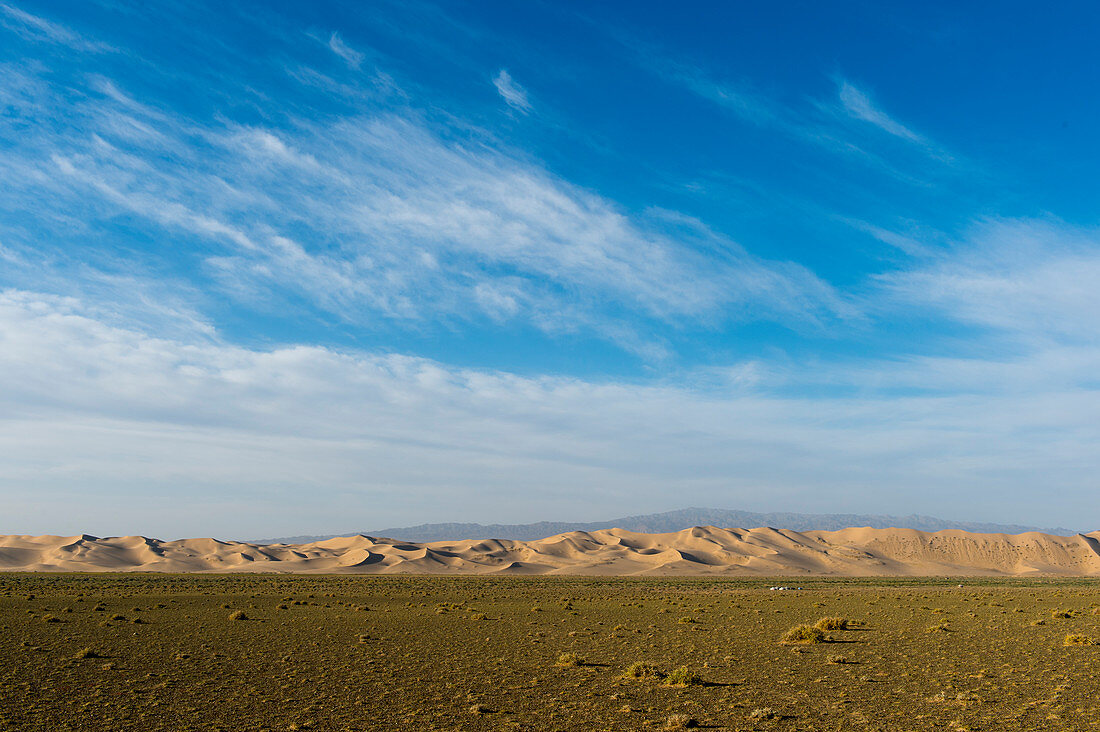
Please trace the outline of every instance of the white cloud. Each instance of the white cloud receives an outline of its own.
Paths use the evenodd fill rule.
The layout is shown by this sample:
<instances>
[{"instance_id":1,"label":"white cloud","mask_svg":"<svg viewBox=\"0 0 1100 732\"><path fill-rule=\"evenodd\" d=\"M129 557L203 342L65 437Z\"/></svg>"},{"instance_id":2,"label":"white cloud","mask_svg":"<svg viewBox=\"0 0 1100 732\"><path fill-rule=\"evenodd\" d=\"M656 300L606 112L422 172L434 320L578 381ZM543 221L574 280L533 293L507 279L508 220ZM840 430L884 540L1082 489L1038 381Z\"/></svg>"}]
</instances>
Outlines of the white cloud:
<instances>
[{"instance_id":1,"label":"white cloud","mask_svg":"<svg viewBox=\"0 0 1100 732\"><path fill-rule=\"evenodd\" d=\"M317 124L302 121L284 129L198 124L137 103L110 80L94 76L92 86L104 96L74 110L87 119L84 134L44 132L5 163L19 170L10 178L34 205L78 211L85 221L107 220L121 212L140 217L171 239L203 239L209 273L233 296L265 309L298 297L351 323L367 323L376 315L405 320L488 318L496 322L521 321L555 334L586 329L639 354L662 354L660 335L641 335L640 321L719 323L762 318L814 329L851 314L851 306L809 271L794 264L761 260L715 232L670 216L628 212L595 193L570 184L531 161L476 141L458 144L409 116L363 115ZM33 101L48 111L59 103L42 91ZM49 163L39 158L43 150L51 151Z\"/></svg>"},{"instance_id":2,"label":"white cloud","mask_svg":"<svg viewBox=\"0 0 1100 732\"><path fill-rule=\"evenodd\" d=\"M895 120L875 105L865 93L847 81L842 80L839 87L838 96L846 112L853 117L872 124L890 134L914 143L927 144L925 138Z\"/></svg>"},{"instance_id":3,"label":"white cloud","mask_svg":"<svg viewBox=\"0 0 1100 732\"><path fill-rule=\"evenodd\" d=\"M74 50L86 52L103 52L115 50L108 44L88 40L79 34L61 25L32 14L6 3L0 3L0 23L27 39L38 41L45 41L69 47Z\"/></svg>"},{"instance_id":4,"label":"white cloud","mask_svg":"<svg viewBox=\"0 0 1100 732\"><path fill-rule=\"evenodd\" d=\"M1100 344L1100 232L1067 225L1056 221L1016 220L989 220L975 224L961 242L917 268L880 277L892 297L911 305L918 305L954 320L987 329L1027 344L1050 342Z\"/></svg>"},{"instance_id":5,"label":"white cloud","mask_svg":"<svg viewBox=\"0 0 1100 732\"><path fill-rule=\"evenodd\" d=\"M512 107L526 114L530 112L532 108L526 90L512 79L510 75L505 69L501 69L493 80L493 84L503 99Z\"/></svg>"},{"instance_id":6,"label":"white cloud","mask_svg":"<svg viewBox=\"0 0 1100 732\"><path fill-rule=\"evenodd\" d=\"M333 32L328 41L328 45L330 49L344 60L350 68L358 69L364 59L364 55L350 46L340 37L338 33Z\"/></svg>"},{"instance_id":7,"label":"white cloud","mask_svg":"<svg viewBox=\"0 0 1100 732\"><path fill-rule=\"evenodd\" d=\"M1033 523L1098 523L1090 478L1100 466L1095 451L1100 393L1066 385L950 396L879 396L873 389L851 398L782 397L757 389L761 364L746 365L753 378L733 380L717 390L670 384L636 384L458 369L424 359L300 346L261 351L218 343L157 337L95 318L80 301L7 290L0 298L0 441L5 452L0 481L9 510L0 519L0 532L211 533L237 537L283 532L363 529L423 520L427 514L485 521L605 516L699 504L763 508L794 504L806 511L909 510L991 520L1019 520L1022 509ZM285 508L276 514L208 511L229 504L267 506L274 495ZM29 496L51 495L68 506L64 519ZM193 506L164 516L156 495L176 495L175 505ZM1042 498L1053 490L1061 496L1056 508ZM1046 488L1030 502L1026 494L1038 484ZM888 368L865 364L871 376Z\"/></svg>"},{"instance_id":8,"label":"white cloud","mask_svg":"<svg viewBox=\"0 0 1100 732\"><path fill-rule=\"evenodd\" d=\"M776 131L791 139L817 148L832 154L849 158L911 185L924 186L928 184L919 176L906 171L905 165L874 149L863 136L857 134L838 117L861 119L915 144L927 155L943 163L954 162L952 157L923 137L895 121L873 105L866 95L847 82L841 82L842 111L838 112L834 103L815 102L807 108L786 104L754 89L748 83L716 79L705 69L685 63L665 59L651 49L644 49L633 44L626 44L632 48L642 66L659 77L683 88L731 113L746 124Z\"/></svg>"}]
</instances>

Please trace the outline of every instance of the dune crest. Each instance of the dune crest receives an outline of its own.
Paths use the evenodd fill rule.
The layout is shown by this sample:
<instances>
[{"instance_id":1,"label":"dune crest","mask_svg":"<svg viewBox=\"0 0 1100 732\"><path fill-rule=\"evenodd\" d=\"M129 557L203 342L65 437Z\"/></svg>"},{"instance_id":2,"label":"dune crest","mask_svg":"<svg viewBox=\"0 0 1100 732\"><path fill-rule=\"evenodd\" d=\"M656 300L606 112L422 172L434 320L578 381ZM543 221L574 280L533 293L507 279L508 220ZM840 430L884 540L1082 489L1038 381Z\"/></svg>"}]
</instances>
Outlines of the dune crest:
<instances>
[{"instance_id":1,"label":"dune crest","mask_svg":"<svg viewBox=\"0 0 1100 732\"><path fill-rule=\"evenodd\" d=\"M1079 576L1100 575L1100 531L1066 537L1032 532L1021 534L982 534L956 530L929 532L907 529L852 528L835 531L791 531L765 527L750 529L699 526L677 532L649 534L616 529L570 532L532 541L500 540L467 540L420 543L359 535L309 543L264 545L207 538L166 541L139 536L101 538L93 536L0 536L0 571L92 571L341 573L652 575L806 576L1051 575Z\"/></svg>"}]
</instances>

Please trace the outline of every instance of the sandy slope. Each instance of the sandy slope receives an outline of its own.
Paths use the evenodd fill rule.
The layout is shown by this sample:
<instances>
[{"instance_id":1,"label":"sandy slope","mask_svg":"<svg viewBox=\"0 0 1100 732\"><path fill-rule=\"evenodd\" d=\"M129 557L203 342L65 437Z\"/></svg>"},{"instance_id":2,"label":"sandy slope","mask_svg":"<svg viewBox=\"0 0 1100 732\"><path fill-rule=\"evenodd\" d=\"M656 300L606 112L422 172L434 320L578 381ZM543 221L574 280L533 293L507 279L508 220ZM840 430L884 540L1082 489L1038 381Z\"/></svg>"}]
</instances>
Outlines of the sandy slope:
<instances>
[{"instance_id":1,"label":"sandy slope","mask_svg":"<svg viewBox=\"0 0 1100 732\"><path fill-rule=\"evenodd\" d=\"M105 538L90 536L0 536L0 571L50 571L263 572L518 574L650 575L997 575L1100 575L1100 531L1066 537L1038 533L982 534L953 530L931 533L908 529L851 528L838 531L792 531L769 528L723 529L708 526L661 534L636 533L618 529L567 533L534 541L488 540L412 543L361 535L303 544L262 545L206 539L163 541L136 536Z\"/></svg>"}]
</instances>

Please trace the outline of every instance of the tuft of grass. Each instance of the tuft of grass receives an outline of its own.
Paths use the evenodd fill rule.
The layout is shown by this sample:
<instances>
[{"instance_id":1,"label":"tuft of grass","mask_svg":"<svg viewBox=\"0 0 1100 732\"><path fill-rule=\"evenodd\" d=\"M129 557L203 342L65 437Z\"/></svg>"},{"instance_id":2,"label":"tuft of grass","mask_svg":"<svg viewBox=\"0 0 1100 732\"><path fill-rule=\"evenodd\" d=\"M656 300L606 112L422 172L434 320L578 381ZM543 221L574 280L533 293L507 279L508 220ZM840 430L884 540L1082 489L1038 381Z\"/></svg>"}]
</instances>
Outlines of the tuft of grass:
<instances>
[{"instance_id":1,"label":"tuft of grass","mask_svg":"<svg viewBox=\"0 0 1100 732\"><path fill-rule=\"evenodd\" d=\"M677 730L690 729L699 727L699 721L686 714L679 713L669 716L664 725L664 730Z\"/></svg>"},{"instance_id":2,"label":"tuft of grass","mask_svg":"<svg viewBox=\"0 0 1100 732\"><path fill-rule=\"evenodd\" d=\"M684 687L702 685L702 679L694 672L686 666L682 666L669 673L665 679L665 685L670 686Z\"/></svg>"},{"instance_id":3,"label":"tuft of grass","mask_svg":"<svg viewBox=\"0 0 1100 732\"><path fill-rule=\"evenodd\" d=\"M840 655L831 655L827 657L827 663L832 664L854 664L858 662L846 656Z\"/></svg>"},{"instance_id":4,"label":"tuft of grass","mask_svg":"<svg viewBox=\"0 0 1100 732\"><path fill-rule=\"evenodd\" d=\"M243 610L236 610L229 614L228 619L232 621L239 621L248 620L248 617Z\"/></svg>"},{"instance_id":5,"label":"tuft of grass","mask_svg":"<svg viewBox=\"0 0 1100 732\"><path fill-rule=\"evenodd\" d=\"M660 672L652 665L643 661L636 661L627 668L623 675L624 678L633 679L648 679L660 677Z\"/></svg>"},{"instance_id":6,"label":"tuft of grass","mask_svg":"<svg viewBox=\"0 0 1100 732\"><path fill-rule=\"evenodd\" d=\"M1096 645L1097 641L1091 637L1081 634L1067 634L1063 640L1063 645L1068 647L1071 646L1085 646Z\"/></svg>"},{"instance_id":7,"label":"tuft of grass","mask_svg":"<svg viewBox=\"0 0 1100 732\"><path fill-rule=\"evenodd\" d=\"M778 718L779 714L773 709L769 707L762 708L756 708L749 715L750 719L757 720L769 720Z\"/></svg>"},{"instance_id":8,"label":"tuft of grass","mask_svg":"<svg viewBox=\"0 0 1100 732\"><path fill-rule=\"evenodd\" d=\"M575 667L583 665L583 660L575 653L569 652L571 653L562 653L555 664L561 667Z\"/></svg>"},{"instance_id":9,"label":"tuft of grass","mask_svg":"<svg viewBox=\"0 0 1100 732\"><path fill-rule=\"evenodd\" d=\"M1077 611L1066 609L1055 609L1050 611L1052 618L1059 619L1069 619L1074 617L1078 614Z\"/></svg>"},{"instance_id":10,"label":"tuft of grass","mask_svg":"<svg viewBox=\"0 0 1100 732\"><path fill-rule=\"evenodd\" d=\"M847 618L832 616L834 617L825 617L821 618L816 622L814 627L822 631L828 631L847 630L853 623Z\"/></svg>"},{"instance_id":11,"label":"tuft of grass","mask_svg":"<svg viewBox=\"0 0 1100 732\"><path fill-rule=\"evenodd\" d=\"M97 658L103 658L104 656L89 647L85 647L77 652L74 657L78 659Z\"/></svg>"},{"instance_id":12,"label":"tuft of grass","mask_svg":"<svg viewBox=\"0 0 1100 732\"><path fill-rule=\"evenodd\" d=\"M823 631L816 627L808 625L798 625L788 631L781 639L781 644L792 645L800 645L821 643L825 641L825 635Z\"/></svg>"},{"instance_id":13,"label":"tuft of grass","mask_svg":"<svg viewBox=\"0 0 1100 732\"><path fill-rule=\"evenodd\" d=\"M952 632L952 630L946 622L927 628L927 632Z\"/></svg>"}]
</instances>

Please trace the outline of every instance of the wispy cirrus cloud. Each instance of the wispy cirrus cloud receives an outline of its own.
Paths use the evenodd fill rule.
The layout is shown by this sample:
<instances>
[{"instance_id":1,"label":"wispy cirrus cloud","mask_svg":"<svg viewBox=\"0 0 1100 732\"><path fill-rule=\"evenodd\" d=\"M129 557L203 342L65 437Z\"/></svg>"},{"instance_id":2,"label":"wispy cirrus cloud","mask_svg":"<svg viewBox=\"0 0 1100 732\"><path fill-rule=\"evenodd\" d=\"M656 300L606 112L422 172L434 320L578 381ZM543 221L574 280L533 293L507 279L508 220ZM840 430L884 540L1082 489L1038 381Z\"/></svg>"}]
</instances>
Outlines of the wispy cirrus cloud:
<instances>
[{"instance_id":1,"label":"wispy cirrus cloud","mask_svg":"<svg viewBox=\"0 0 1100 732\"><path fill-rule=\"evenodd\" d=\"M98 75L90 78L91 97L61 103L46 84L24 103L45 110L62 103L86 120L80 131L39 129L35 140L24 140L11 162L23 171L12 192L49 189L53 208L79 208L88 219L106 221L123 211L171 234L206 241L204 260L210 277L235 297L265 307L292 296L354 324L368 320L367 313L408 320L484 317L494 322L523 322L551 333L589 331L650 357L663 351L659 337L643 336L642 321L718 323L764 317L796 327L817 327L851 313L851 306L811 272L794 264L760 259L718 233L696 227L683 230L669 217L627 212L611 201L574 185L487 139L458 145L413 114L363 113L323 122L298 121L278 129L188 119L134 100L114 81Z\"/></svg>"},{"instance_id":2,"label":"wispy cirrus cloud","mask_svg":"<svg viewBox=\"0 0 1100 732\"><path fill-rule=\"evenodd\" d=\"M897 120L873 102L869 94L846 79L837 79L838 89L838 100L843 113L855 120L867 123L890 135L913 145L940 162L947 164L956 162L953 156L948 153L924 135L917 132Z\"/></svg>"},{"instance_id":3,"label":"wispy cirrus cloud","mask_svg":"<svg viewBox=\"0 0 1100 732\"><path fill-rule=\"evenodd\" d=\"M333 52L344 60L350 68L358 69L364 60L364 55L345 42L337 32L333 32L329 37L327 45Z\"/></svg>"},{"instance_id":4,"label":"wispy cirrus cloud","mask_svg":"<svg viewBox=\"0 0 1100 732\"><path fill-rule=\"evenodd\" d=\"M942 249L915 268L884 274L878 278L892 298L936 312L938 316L980 328L1024 346L1029 350L1046 348L1049 344L1090 345L1100 342L1100 230L1069 225L1056 220L988 219L975 222L960 241L948 249Z\"/></svg>"},{"instance_id":5,"label":"wispy cirrus cloud","mask_svg":"<svg viewBox=\"0 0 1100 732\"><path fill-rule=\"evenodd\" d=\"M923 145L927 144L927 140L923 137L894 119L874 104L867 94L848 81L842 79L839 84L838 97L845 111L852 117L869 123L890 134L905 140Z\"/></svg>"},{"instance_id":6,"label":"wispy cirrus cloud","mask_svg":"<svg viewBox=\"0 0 1100 732\"><path fill-rule=\"evenodd\" d=\"M498 92L508 105L525 114L529 113L533 109L526 90L516 82L515 82L507 70L501 69L493 79L493 83Z\"/></svg>"},{"instance_id":7,"label":"wispy cirrus cloud","mask_svg":"<svg viewBox=\"0 0 1100 732\"><path fill-rule=\"evenodd\" d=\"M906 171L904 166L875 148L874 143L844 122L852 120L866 122L891 135L910 143L941 163L954 163L953 157L921 134L899 122L874 103L868 94L843 78L838 79L838 95L836 100L811 100L803 106L783 101L757 89L748 80L724 78L699 64L673 57L635 38L617 34L617 39L640 67L669 83L681 87L721 108L748 125L778 132L788 138L833 154L855 160L913 185L926 185L921 176Z\"/></svg>"},{"instance_id":8,"label":"wispy cirrus cloud","mask_svg":"<svg viewBox=\"0 0 1100 732\"><path fill-rule=\"evenodd\" d=\"M15 6L5 3L0 3L0 24L29 40L47 42L69 47L74 50L84 52L107 52L115 50L111 45L98 41L89 40L78 33L62 25L27 12Z\"/></svg>"}]
</instances>

